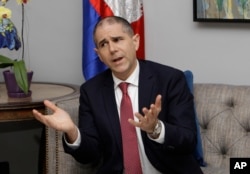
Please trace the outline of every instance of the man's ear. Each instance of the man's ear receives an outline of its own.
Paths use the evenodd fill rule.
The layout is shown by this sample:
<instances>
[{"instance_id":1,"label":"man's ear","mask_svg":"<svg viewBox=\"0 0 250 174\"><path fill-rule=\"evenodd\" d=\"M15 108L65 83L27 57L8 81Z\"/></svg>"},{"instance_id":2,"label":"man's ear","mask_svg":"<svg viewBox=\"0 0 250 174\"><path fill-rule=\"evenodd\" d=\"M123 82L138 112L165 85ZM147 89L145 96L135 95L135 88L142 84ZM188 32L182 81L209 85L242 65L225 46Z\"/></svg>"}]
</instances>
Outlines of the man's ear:
<instances>
[{"instance_id":1,"label":"man's ear","mask_svg":"<svg viewBox=\"0 0 250 174\"><path fill-rule=\"evenodd\" d=\"M97 48L94 48L94 50L97 54L101 62L102 61L103 63L101 56L100 57L99 52Z\"/></svg>"},{"instance_id":2,"label":"man's ear","mask_svg":"<svg viewBox=\"0 0 250 174\"><path fill-rule=\"evenodd\" d=\"M140 40L140 35L139 34L135 34L132 39L135 46L135 47L136 52L139 48Z\"/></svg>"},{"instance_id":3,"label":"man's ear","mask_svg":"<svg viewBox=\"0 0 250 174\"><path fill-rule=\"evenodd\" d=\"M94 50L99 56L98 52L98 49L96 48L94 48Z\"/></svg>"}]
</instances>

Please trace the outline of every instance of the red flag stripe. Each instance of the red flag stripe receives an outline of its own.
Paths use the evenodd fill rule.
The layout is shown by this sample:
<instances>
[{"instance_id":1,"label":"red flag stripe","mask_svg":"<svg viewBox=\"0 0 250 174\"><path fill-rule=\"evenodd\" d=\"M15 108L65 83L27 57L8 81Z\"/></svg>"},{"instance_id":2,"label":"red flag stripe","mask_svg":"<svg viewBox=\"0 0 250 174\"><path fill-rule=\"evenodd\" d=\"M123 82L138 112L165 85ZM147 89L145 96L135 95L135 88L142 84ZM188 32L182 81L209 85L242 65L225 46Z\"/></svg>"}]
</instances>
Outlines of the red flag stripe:
<instances>
[{"instance_id":1,"label":"red flag stripe","mask_svg":"<svg viewBox=\"0 0 250 174\"><path fill-rule=\"evenodd\" d=\"M96 11L102 18L108 16L112 16L114 15L112 11L109 6L104 2L106 1L101 0L95 1L97 0L90 0L90 2L93 6Z\"/></svg>"},{"instance_id":2,"label":"red flag stripe","mask_svg":"<svg viewBox=\"0 0 250 174\"><path fill-rule=\"evenodd\" d=\"M134 22L131 24L133 28L134 32L140 35L140 46L137 52L137 55L138 59L145 59L145 49L144 51L145 46L144 31L144 17L142 16L141 15L140 19L135 22Z\"/></svg>"}]
</instances>

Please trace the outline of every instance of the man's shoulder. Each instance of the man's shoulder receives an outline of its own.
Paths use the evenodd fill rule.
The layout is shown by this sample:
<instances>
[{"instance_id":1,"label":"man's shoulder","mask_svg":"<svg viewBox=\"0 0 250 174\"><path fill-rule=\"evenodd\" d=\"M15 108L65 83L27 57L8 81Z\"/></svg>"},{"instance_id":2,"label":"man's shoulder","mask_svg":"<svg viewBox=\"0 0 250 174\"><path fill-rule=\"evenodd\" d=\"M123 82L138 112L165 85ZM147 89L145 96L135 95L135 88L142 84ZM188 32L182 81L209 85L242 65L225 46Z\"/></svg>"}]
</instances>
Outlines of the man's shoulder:
<instances>
[{"instance_id":1,"label":"man's shoulder","mask_svg":"<svg viewBox=\"0 0 250 174\"><path fill-rule=\"evenodd\" d=\"M140 64L140 67L142 67L142 69L146 69L148 70L157 72L170 73L170 72L175 73L181 72L182 71L176 68L175 67L160 63L149 60L139 60Z\"/></svg>"},{"instance_id":2,"label":"man's shoulder","mask_svg":"<svg viewBox=\"0 0 250 174\"><path fill-rule=\"evenodd\" d=\"M110 70L111 69L107 69L88 80L84 82L81 86L84 88L97 88L104 85L105 83L106 85L108 80L109 82L107 83L109 83L111 79L112 82L112 74Z\"/></svg>"}]
</instances>

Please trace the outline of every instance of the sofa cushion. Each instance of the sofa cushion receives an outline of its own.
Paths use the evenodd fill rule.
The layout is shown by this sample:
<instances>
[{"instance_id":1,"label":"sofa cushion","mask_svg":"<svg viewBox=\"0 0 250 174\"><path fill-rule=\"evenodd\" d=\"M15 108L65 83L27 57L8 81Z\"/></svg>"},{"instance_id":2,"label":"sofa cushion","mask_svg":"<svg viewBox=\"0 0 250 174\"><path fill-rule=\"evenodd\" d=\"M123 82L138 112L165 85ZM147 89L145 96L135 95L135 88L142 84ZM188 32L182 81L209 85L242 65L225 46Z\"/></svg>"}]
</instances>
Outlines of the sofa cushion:
<instances>
[{"instance_id":1,"label":"sofa cushion","mask_svg":"<svg viewBox=\"0 0 250 174\"><path fill-rule=\"evenodd\" d=\"M204 166L206 165L204 161L202 145L200 130L199 122L197 116L196 110L195 108L196 119L197 135L197 143L196 148L194 154L195 157L198 161L200 165L200 166ZM193 75L192 71L188 70L184 71L184 74L186 78L188 86L192 94L193 94Z\"/></svg>"},{"instance_id":2,"label":"sofa cushion","mask_svg":"<svg viewBox=\"0 0 250 174\"><path fill-rule=\"evenodd\" d=\"M214 84L196 83L194 86L194 92L196 109L198 114L197 115L199 119L202 140L204 159L207 165L208 166L227 169L229 174L230 158L236 158L245 157L249 158L250 154L250 138L249 134L250 130L250 85L238 85L218 84Z\"/></svg>"}]
</instances>

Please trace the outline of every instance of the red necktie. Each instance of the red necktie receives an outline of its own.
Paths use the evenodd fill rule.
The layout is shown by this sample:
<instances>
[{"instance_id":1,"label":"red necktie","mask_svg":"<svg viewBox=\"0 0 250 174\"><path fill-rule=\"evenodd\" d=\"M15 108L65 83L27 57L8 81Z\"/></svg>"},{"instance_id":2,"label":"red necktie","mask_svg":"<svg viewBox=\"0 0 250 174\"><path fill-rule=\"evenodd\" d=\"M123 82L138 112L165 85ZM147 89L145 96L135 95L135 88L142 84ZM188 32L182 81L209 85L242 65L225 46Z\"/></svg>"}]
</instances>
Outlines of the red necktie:
<instances>
[{"instance_id":1,"label":"red necktie","mask_svg":"<svg viewBox=\"0 0 250 174\"><path fill-rule=\"evenodd\" d=\"M134 119L132 106L130 98L127 92L128 85L130 84L124 82L119 84L119 86L123 94L121 102L120 111L120 116L121 126L122 136L123 150L124 166L125 174L142 174L142 172L139 155L137 137L135 127L128 122L128 118Z\"/></svg>"}]
</instances>

